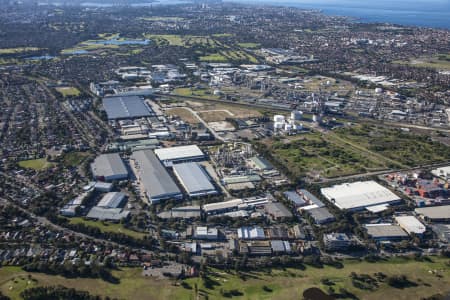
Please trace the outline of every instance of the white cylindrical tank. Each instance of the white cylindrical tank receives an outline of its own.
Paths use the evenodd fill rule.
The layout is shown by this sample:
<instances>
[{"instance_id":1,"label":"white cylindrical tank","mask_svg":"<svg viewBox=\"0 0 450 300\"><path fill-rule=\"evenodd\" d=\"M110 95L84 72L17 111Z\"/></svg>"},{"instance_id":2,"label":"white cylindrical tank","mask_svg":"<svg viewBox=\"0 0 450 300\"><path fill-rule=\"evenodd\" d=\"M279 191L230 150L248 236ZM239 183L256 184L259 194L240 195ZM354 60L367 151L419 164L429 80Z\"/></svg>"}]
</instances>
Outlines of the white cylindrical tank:
<instances>
[{"instance_id":1,"label":"white cylindrical tank","mask_svg":"<svg viewBox=\"0 0 450 300\"><path fill-rule=\"evenodd\" d=\"M379 94L383 92L383 89L381 88L375 88L375 93Z\"/></svg>"},{"instance_id":2,"label":"white cylindrical tank","mask_svg":"<svg viewBox=\"0 0 450 300\"><path fill-rule=\"evenodd\" d=\"M283 128L284 122L275 122L274 125L274 129L279 130Z\"/></svg>"},{"instance_id":3,"label":"white cylindrical tank","mask_svg":"<svg viewBox=\"0 0 450 300\"><path fill-rule=\"evenodd\" d=\"M285 117L282 115L275 115L274 118L274 122L283 122L285 121Z\"/></svg>"},{"instance_id":4,"label":"white cylindrical tank","mask_svg":"<svg viewBox=\"0 0 450 300\"><path fill-rule=\"evenodd\" d=\"M313 122L320 122L321 121L321 117L318 115L314 114L313 117Z\"/></svg>"},{"instance_id":5,"label":"white cylindrical tank","mask_svg":"<svg viewBox=\"0 0 450 300\"><path fill-rule=\"evenodd\" d=\"M286 123L284 128L286 132L287 131L291 131L293 126L290 124L288 124Z\"/></svg>"},{"instance_id":6,"label":"white cylindrical tank","mask_svg":"<svg viewBox=\"0 0 450 300\"><path fill-rule=\"evenodd\" d=\"M291 112L291 120L301 120L303 113L300 111L295 110Z\"/></svg>"},{"instance_id":7,"label":"white cylindrical tank","mask_svg":"<svg viewBox=\"0 0 450 300\"><path fill-rule=\"evenodd\" d=\"M301 124L297 124L296 126L296 130L303 130L303 125Z\"/></svg>"}]
</instances>

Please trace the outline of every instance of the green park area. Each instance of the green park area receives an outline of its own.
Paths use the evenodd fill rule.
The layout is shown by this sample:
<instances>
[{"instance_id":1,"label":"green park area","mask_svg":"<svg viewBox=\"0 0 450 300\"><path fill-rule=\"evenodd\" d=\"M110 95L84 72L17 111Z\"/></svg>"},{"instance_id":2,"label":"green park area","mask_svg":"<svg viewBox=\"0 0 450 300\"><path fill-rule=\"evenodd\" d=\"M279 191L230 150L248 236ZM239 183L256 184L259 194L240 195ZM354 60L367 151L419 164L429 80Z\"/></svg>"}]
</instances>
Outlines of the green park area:
<instances>
[{"instance_id":1,"label":"green park area","mask_svg":"<svg viewBox=\"0 0 450 300\"><path fill-rule=\"evenodd\" d=\"M103 221L88 220L81 217L76 217L74 218L70 218L69 221L70 224L83 224L87 226L98 228L100 230L105 233L117 233L124 234L137 239L141 239L147 235L144 233L125 228L122 223L114 223Z\"/></svg>"},{"instance_id":2,"label":"green park area","mask_svg":"<svg viewBox=\"0 0 450 300\"><path fill-rule=\"evenodd\" d=\"M27 160L21 161L18 163L21 168L30 169L36 170L37 171L46 169L51 167L55 165L53 164L55 163L49 162L44 158L40 158L40 159Z\"/></svg>"},{"instance_id":3,"label":"green park area","mask_svg":"<svg viewBox=\"0 0 450 300\"><path fill-rule=\"evenodd\" d=\"M31 52L40 50L40 48L34 47L20 47L16 48L0 48L0 55L5 54L14 54L27 52Z\"/></svg>"},{"instance_id":4,"label":"green park area","mask_svg":"<svg viewBox=\"0 0 450 300\"><path fill-rule=\"evenodd\" d=\"M249 42L245 43L238 43L238 46L243 47L241 48L254 49L259 48L261 45L258 43L254 43Z\"/></svg>"},{"instance_id":5,"label":"green park area","mask_svg":"<svg viewBox=\"0 0 450 300\"><path fill-rule=\"evenodd\" d=\"M220 270L208 268L204 276L178 281L171 279L158 279L142 276L142 268L124 268L111 272L120 282L116 284L97 279L81 278L67 278L39 273L29 273L24 271L19 267L1 267L0 272L0 291L13 299L20 299L20 293L27 288L38 286L60 285L79 290L87 291L93 295L105 296L122 299L224 299L228 298L237 299L302 299L303 290L316 286L326 292L333 292L339 294L347 293L342 299L382 299L389 295L389 299L419 299L441 293L445 294L449 292L450 288L448 284L450 277L449 258L432 257L428 260L418 261L411 259L397 258L375 263L355 261L345 261L342 267L325 266L321 268L301 265L297 268L275 269L255 272L233 271L225 272ZM400 287L392 285L391 278L405 276L406 284Z\"/></svg>"},{"instance_id":6,"label":"green park area","mask_svg":"<svg viewBox=\"0 0 450 300\"><path fill-rule=\"evenodd\" d=\"M56 90L64 97L75 97L80 95L80 91L75 87L57 87Z\"/></svg>"},{"instance_id":7,"label":"green park area","mask_svg":"<svg viewBox=\"0 0 450 300\"><path fill-rule=\"evenodd\" d=\"M408 65L417 67L437 69L438 70L444 70L449 71L450 69L450 54L446 53L448 54L440 54L435 56L429 57L414 58L408 60L394 61L394 63Z\"/></svg>"},{"instance_id":8,"label":"green park area","mask_svg":"<svg viewBox=\"0 0 450 300\"><path fill-rule=\"evenodd\" d=\"M258 63L257 59L253 56L244 51L238 50L223 50L225 51L221 51L205 55L200 57L200 61L211 62L219 62L240 61L247 61L251 63Z\"/></svg>"}]
</instances>

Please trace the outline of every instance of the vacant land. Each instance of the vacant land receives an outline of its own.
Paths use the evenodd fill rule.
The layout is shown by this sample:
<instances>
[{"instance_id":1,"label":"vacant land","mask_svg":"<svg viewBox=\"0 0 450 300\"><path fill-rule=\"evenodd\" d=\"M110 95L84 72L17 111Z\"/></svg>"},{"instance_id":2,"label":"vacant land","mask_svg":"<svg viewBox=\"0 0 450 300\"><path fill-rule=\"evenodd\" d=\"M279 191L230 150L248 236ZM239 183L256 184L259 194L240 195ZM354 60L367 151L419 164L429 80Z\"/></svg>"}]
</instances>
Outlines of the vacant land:
<instances>
[{"instance_id":1,"label":"vacant land","mask_svg":"<svg viewBox=\"0 0 450 300\"><path fill-rule=\"evenodd\" d=\"M240 276L212 269L208 273L208 281L201 278L194 278L185 280L184 286L174 286L172 281L143 277L141 268L129 268L113 271L113 275L120 279L120 284L112 284L101 280L81 278L69 279L58 276L24 272L18 267L4 267L0 269L0 291L13 299L19 299L20 292L29 287L48 285L59 285L88 291L92 294L123 299L204 299L223 299L228 294L232 294L234 299L300 299L304 290L311 287L318 287L327 292L328 287L322 283L324 279L332 282L332 287L337 293L340 288L344 288L360 299L380 299L389 295L389 299L418 299L436 294L449 292L450 269L448 265L448 259L433 257L430 262L419 262L412 259L398 259L375 263L346 261L341 269L326 266L320 269L308 267L304 270L290 268L286 269L275 269L265 272L240 273ZM354 287L350 276L352 272L374 276L374 273L382 272L385 276L406 275L416 286L400 289L394 288L383 282L373 291L364 290ZM196 285L199 296L195 295Z\"/></svg>"},{"instance_id":2,"label":"vacant land","mask_svg":"<svg viewBox=\"0 0 450 300\"><path fill-rule=\"evenodd\" d=\"M49 162L44 158L40 158L42 159L38 159L21 161L18 163L20 167L28 169L33 169L38 171L41 170L54 166L54 163Z\"/></svg>"},{"instance_id":3,"label":"vacant land","mask_svg":"<svg viewBox=\"0 0 450 300\"><path fill-rule=\"evenodd\" d=\"M129 229L125 228L122 224L118 223L112 223L103 221L99 221L87 220L83 218L79 217L75 218L70 218L69 221L72 224L80 224L80 223L84 224L88 226L99 228L102 232L106 232L119 233L127 235L138 239L142 238L147 235L146 234Z\"/></svg>"},{"instance_id":4,"label":"vacant land","mask_svg":"<svg viewBox=\"0 0 450 300\"><path fill-rule=\"evenodd\" d=\"M206 103L191 101L186 101L187 104L193 109L198 112L215 111L225 111L225 114L231 115L235 118L250 118L259 117L262 115L259 111L244 106L228 104L218 103L214 103L213 101Z\"/></svg>"},{"instance_id":5,"label":"vacant land","mask_svg":"<svg viewBox=\"0 0 450 300\"><path fill-rule=\"evenodd\" d=\"M215 100L220 98L220 96L214 95L213 94L211 90L212 89L207 88L203 89L191 88L177 88L173 90L173 94L181 96L193 97L197 97L202 98Z\"/></svg>"},{"instance_id":6,"label":"vacant land","mask_svg":"<svg viewBox=\"0 0 450 300\"><path fill-rule=\"evenodd\" d=\"M199 116L206 122L210 122L223 121L227 119L227 118L231 118L235 116L230 112L227 110L210 110L208 111L203 111L199 112Z\"/></svg>"},{"instance_id":7,"label":"vacant land","mask_svg":"<svg viewBox=\"0 0 450 300\"><path fill-rule=\"evenodd\" d=\"M173 108L166 111L168 115L174 115L179 117L185 122L191 124L195 124L199 123L199 122L198 118L193 115L188 109L183 108L179 107L181 108Z\"/></svg>"},{"instance_id":8,"label":"vacant land","mask_svg":"<svg viewBox=\"0 0 450 300\"><path fill-rule=\"evenodd\" d=\"M56 90L64 97L73 97L78 96L80 95L80 91L75 87L57 87Z\"/></svg>"},{"instance_id":9,"label":"vacant land","mask_svg":"<svg viewBox=\"0 0 450 300\"><path fill-rule=\"evenodd\" d=\"M351 127L339 129L335 131L336 135L343 140L349 141L349 143L366 149L381 156L396 162L399 166L414 166L439 162L448 161L450 157L450 147L438 142L432 140L429 136L407 133L403 132L399 129L394 129L371 125L359 125Z\"/></svg>"},{"instance_id":10,"label":"vacant land","mask_svg":"<svg viewBox=\"0 0 450 300\"><path fill-rule=\"evenodd\" d=\"M327 139L319 133L312 133L290 139L286 139L274 142L267 142L274 157L289 170L294 176L298 177L308 175L312 177L320 176L329 178L332 177L343 176L367 172L377 170L385 169L386 167L383 163L362 153L358 150L343 146L333 142Z\"/></svg>"}]
</instances>

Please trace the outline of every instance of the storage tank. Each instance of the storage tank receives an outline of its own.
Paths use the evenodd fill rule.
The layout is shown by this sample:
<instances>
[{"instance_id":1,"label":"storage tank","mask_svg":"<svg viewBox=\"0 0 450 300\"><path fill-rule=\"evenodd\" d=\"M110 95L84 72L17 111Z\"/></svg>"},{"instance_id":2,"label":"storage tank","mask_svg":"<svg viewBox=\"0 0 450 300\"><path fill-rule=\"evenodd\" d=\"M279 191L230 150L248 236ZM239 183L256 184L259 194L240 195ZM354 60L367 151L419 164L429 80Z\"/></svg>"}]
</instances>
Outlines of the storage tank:
<instances>
[{"instance_id":1,"label":"storage tank","mask_svg":"<svg viewBox=\"0 0 450 300\"><path fill-rule=\"evenodd\" d=\"M294 127L290 124L285 124L285 128L284 126L285 131L290 131L294 128L291 127Z\"/></svg>"},{"instance_id":2,"label":"storage tank","mask_svg":"<svg viewBox=\"0 0 450 300\"><path fill-rule=\"evenodd\" d=\"M275 130L279 130L283 128L284 124L284 122L275 122L274 124L274 128Z\"/></svg>"},{"instance_id":3,"label":"storage tank","mask_svg":"<svg viewBox=\"0 0 450 300\"><path fill-rule=\"evenodd\" d=\"M303 112L295 110L291 112L291 120L301 120L303 113Z\"/></svg>"},{"instance_id":4,"label":"storage tank","mask_svg":"<svg viewBox=\"0 0 450 300\"><path fill-rule=\"evenodd\" d=\"M274 118L274 122L278 123L279 122L283 122L285 121L285 117L282 115L275 115Z\"/></svg>"},{"instance_id":5,"label":"storage tank","mask_svg":"<svg viewBox=\"0 0 450 300\"><path fill-rule=\"evenodd\" d=\"M381 88L375 88L375 93L379 94L383 92L383 89Z\"/></svg>"}]
</instances>

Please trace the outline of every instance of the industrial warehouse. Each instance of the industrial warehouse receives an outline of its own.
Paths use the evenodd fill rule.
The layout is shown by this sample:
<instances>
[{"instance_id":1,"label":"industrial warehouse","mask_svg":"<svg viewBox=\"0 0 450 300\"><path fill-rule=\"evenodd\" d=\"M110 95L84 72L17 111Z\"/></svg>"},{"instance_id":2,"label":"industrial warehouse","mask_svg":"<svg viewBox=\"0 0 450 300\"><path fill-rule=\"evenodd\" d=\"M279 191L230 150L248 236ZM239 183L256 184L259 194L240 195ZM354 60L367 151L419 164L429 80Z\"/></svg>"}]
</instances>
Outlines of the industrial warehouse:
<instances>
[{"instance_id":1,"label":"industrial warehouse","mask_svg":"<svg viewBox=\"0 0 450 300\"><path fill-rule=\"evenodd\" d=\"M135 162L136 176L144 189L150 203L157 203L163 200L172 199L176 199L178 200L183 198L183 194L162 164L151 150L145 150L141 151L133 152L132 158Z\"/></svg>"},{"instance_id":2,"label":"industrial warehouse","mask_svg":"<svg viewBox=\"0 0 450 300\"><path fill-rule=\"evenodd\" d=\"M124 163L118 153L114 153L112 154L103 154L97 157L91 165L91 169L94 177L98 180L106 181L109 182L115 180L122 180L128 178L128 171Z\"/></svg>"},{"instance_id":3,"label":"industrial warehouse","mask_svg":"<svg viewBox=\"0 0 450 300\"><path fill-rule=\"evenodd\" d=\"M195 197L211 195L218 194L218 193L211 181L210 177L202 167L198 163L194 162L186 163L177 164L173 166L174 173L179 181L182 185L189 196L190 197Z\"/></svg>"},{"instance_id":4,"label":"industrial warehouse","mask_svg":"<svg viewBox=\"0 0 450 300\"><path fill-rule=\"evenodd\" d=\"M198 146L194 145L189 145L187 146L182 146L167 148L155 149L155 153L161 162L163 162L165 166L171 166L174 164L184 162L196 161L205 159L206 157L202 150Z\"/></svg>"},{"instance_id":5,"label":"industrial warehouse","mask_svg":"<svg viewBox=\"0 0 450 300\"><path fill-rule=\"evenodd\" d=\"M388 189L373 181L361 182L347 183L326 188L322 188L321 191L322 195L329 201L333 203L336 207L353 211L361 210L375 206L382 206L386 207L390 204L399 202L401 199Z\"/></svg>"},{"instance_id":6,"label":"industrial warehouse","mask_svg":"<svg viewBox=\"0 0 450 300\"><path fill-rule=\"evenodd\" d=\"M152 115L152 111L139 96L115 96L113 97L107 97L103 98L103 106L105 110L109 120L128 119L143 117L148 117Z\"/></svg>"}]
</instances>

